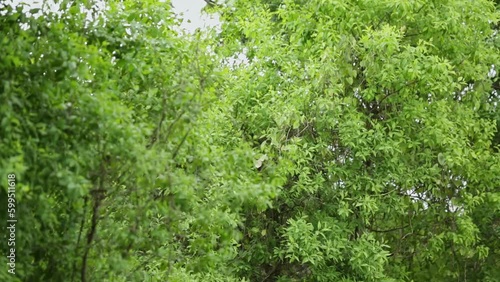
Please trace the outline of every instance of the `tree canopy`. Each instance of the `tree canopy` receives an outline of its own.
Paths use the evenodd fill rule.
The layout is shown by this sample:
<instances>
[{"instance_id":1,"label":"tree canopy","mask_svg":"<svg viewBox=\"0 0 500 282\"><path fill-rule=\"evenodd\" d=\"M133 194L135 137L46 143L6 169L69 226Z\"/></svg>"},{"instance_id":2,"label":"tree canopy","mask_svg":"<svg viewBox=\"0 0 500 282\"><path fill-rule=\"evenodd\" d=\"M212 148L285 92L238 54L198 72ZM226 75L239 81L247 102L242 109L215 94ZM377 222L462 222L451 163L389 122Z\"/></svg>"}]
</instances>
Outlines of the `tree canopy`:
<instances>
[{"instance_id":1,"label":"tree canopy","mask_svg":"<svg viewBox=\"0 0 500 282\"><path fill-rule=\"evenodd\" d=\"M92 9L92 1L77 2L63 1L58 11L29 10L0 3L0 163L2 211L0 217L3 224L8 221L7 198L12 198L6 175L16 174L16 201L15 274L0 271L0 281L487 281L496 281L500 275L500 42L500 5L493 1L435 0L344 0L237 0L211 4L207 11L221 14L221 28L185 34L178 30L179 22L167 1L108 1L104 10ZM11 250L6 232L0 248L5 255ZM5 268L10 259L4 255L0 259Z\"/></svg>"}]
</instances>

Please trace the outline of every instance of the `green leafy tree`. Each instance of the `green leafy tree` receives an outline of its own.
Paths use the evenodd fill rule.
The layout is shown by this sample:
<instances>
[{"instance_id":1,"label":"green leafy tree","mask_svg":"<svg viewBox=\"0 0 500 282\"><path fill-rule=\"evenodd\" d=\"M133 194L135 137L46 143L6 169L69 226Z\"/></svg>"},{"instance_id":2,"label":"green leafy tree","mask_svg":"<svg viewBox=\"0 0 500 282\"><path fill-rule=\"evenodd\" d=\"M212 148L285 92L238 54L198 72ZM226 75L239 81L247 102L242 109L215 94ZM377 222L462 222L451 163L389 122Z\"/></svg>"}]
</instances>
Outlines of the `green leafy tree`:
<instances>
[{"instance_id":1,"label":"green leafy tree","mask_svg":"<svg viewBox=\"0 0 500 282\"><path fill-rule=\"evenodd\" d=\"M223 25L220 31L197 32L192 35L178 33L179 20L172 15L169 4L155 1L109 1L103 11L64 0L58 12L14 8L2 4L0 11L0 175L16 174L16 275L0 272L0 281L467 281L495 281L500 275L500 210L499 75L498 7L491 1L323 1L236 1L211 6L208 11L221 11ZM8 190L3 179L0 193L3 204ZM6 222L6 213L1 212L0 220ZM2 243L2 254L9 249Z\"/></svg>"},{"instance_id":2,"label":"green leafy tree","mask_svg":"<svg viewBox=\"0 0 500 282\"><path fill-rule=\"evenodd\" d=\"M240 273L251 280L280 281L444 281L454 280L493 281L498 275L499 164L498 145L498 95L493 91L499 77L488 77L491 66L498 66L500 53L497 32L498 14L492 1L289 1L233 1L223 12L220 54L226 56L245 54L249 61L235 68L233 83L226 91L234 122L233 129L269 158L264 168L286 178L277 199L265 213L247 212L246 231L239 256Z\"/></svg>"},{"instance_id":3,"label":"green leafy tree","mask_svg":"<svg viewBox=\"0 0 500 282\"><path fill-rule=\"evenodd\" d=\"M1 87L0 174L15 173L18 181L16 194L18 223L16 243L16 276L2 271L0 281L202 281L232 281L233 270L228 262L236 258L241 209L248 207L265 209L276 188L253 169L254 154L246 143L229 143L222 130L224 113L218 112L219 88L225 71L216 69L215 59L206 51L210 36L182 37L176 31L179 21L170 13L170 4L153 1L109 1L105 11L91 11L80 5L63 3L59 11L29 11L2 5L0 21L1 48L0 67ZM7 188L2 180L1 199L6 198ZM7 259L3 255L0 260L4 266ZM9 247L2 244L2 254ZM43 13L36 17L32 13ZM2 212L2 223L6 215Z\"/></svg>"}]
</instances>

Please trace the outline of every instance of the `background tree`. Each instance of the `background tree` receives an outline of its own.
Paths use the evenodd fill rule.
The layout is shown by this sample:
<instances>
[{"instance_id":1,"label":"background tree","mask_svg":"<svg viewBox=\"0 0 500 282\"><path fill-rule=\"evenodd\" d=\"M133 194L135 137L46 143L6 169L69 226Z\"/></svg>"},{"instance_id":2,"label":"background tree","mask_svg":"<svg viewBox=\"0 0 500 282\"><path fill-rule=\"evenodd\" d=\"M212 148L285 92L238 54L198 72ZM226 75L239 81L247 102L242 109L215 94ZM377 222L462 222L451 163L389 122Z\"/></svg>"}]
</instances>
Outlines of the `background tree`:
<instances>
[{"instance_id":1,"label":"background tree","mask_svg":"<svg viewBox=\"0 0 500 282\"><path fill-rule=\"evenodd\" d=\"M247 233L240 253L241 273L252 280L287 281L295 280L320 281L375 281L404 280L423 281L474 280L493 281L497 275L499 257L497 252L499 211L498 144L493 137L497 133L498 95L492 95L492 85L498 78L487 77L491 67L499 64L498 37L495 32L498 14L491 1L415 1L235 1L224 13L225 21L222 29L223 51L231 54L246 53L249 61L236 70L233 85L226 92L233 110L234 130L253 142L269 158L268 167L287 179L271 209L259 215L248 211L246 229L266 231L259 234Z\"/></svg>"}]
</instances>

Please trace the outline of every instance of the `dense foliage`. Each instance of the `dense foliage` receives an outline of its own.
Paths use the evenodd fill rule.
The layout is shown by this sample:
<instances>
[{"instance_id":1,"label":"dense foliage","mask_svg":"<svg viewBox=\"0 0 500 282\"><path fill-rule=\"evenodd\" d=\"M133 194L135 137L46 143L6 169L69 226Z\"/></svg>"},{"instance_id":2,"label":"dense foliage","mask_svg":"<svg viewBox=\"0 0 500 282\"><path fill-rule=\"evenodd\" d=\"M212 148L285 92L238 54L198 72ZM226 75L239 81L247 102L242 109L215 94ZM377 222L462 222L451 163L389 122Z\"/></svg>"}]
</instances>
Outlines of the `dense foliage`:
<instances>
[{"instance_id":1,"label":"dense foliage","mask_svg":"<svg viewBox=\"0 0 500 282\"><path fill-rule=\"evenodd\" d=\"M497 281L500 274L500 72L499 9L493 1L373 0L328 1L322 0L236 0L209 8L222 16L222 29L186 35L178 32L179 20L172 14L169 2L109 0L104 11L65 1L58 11L13 8L0 2L0 166L2 207L7 207L7 174L16 174L16 275L1 270L0 281ZM6 208L0 214L1 223L7 222ZM0 260L4 267L9 260L3 255ZM1 243L2 254L11 247Z\"/></svg>"}]
</instances>

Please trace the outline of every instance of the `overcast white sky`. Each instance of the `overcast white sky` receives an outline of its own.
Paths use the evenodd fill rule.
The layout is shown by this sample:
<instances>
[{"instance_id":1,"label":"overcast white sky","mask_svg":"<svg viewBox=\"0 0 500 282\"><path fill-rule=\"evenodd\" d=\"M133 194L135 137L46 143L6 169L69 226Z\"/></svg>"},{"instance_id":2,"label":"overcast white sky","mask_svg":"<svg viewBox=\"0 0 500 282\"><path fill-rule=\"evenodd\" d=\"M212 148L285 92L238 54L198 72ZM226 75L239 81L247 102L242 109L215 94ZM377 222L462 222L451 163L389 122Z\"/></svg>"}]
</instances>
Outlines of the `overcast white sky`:
<instances>
[{"instance_id":1,"label":"overcast white sky","mask_svg":"<svg viewBox=\"0 0 500 282\"><path fill-rule=\"evenodd\" d=\"M191 32L198 28L209 26L215 26L219 23L218 19L214 16L209 16L206 14L202 14L201 11L206 4L204 0L171 0L174 7L174 11L177 13L183 13L184 20L182 27ZM189 19L190 23L187 23Z\"/></svg>"},{"instance_id":2,"label":"overcast white sky","mask_svg":"<svg viewBox=\"0 0 500 282\"><path fill-rule=\"evenodd\" d=\"M204 0L171 0L174 7L174 13L181 15L184 21L181 27L192 33L196 28L201 28L210 26L214 26L218 25L219 21L217 17L214 15L201 14L201 10L206 4ZM16 5L20 3L24 3L28 4L30 8L39 8L42 6L43 0L4 0L6 4ZM51 7L55 7L54 1L47 1Z\"/></svg>"}]
</instances>

